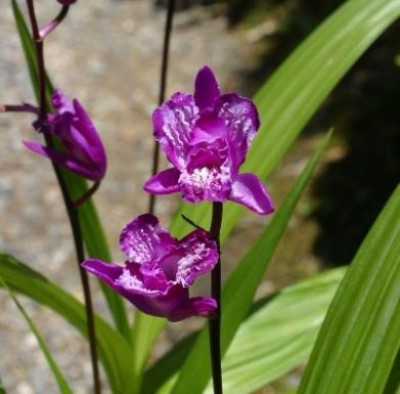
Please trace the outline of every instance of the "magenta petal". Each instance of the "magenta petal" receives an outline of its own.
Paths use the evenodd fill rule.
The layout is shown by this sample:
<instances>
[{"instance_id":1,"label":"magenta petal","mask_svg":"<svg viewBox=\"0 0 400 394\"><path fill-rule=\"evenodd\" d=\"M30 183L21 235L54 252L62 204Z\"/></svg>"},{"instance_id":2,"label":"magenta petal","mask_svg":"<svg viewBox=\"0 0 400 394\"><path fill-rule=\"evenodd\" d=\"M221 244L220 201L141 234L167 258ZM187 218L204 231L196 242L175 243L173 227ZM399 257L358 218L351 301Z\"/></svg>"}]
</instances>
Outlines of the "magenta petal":
<instances>
[{"instance_id":1,"label":"magenta petal","mask_svg":"<svg viewBox=\"0 0 400 394\"><path fill-rule=\"evenodd\" d=\"M83 268L109 285L115 291L124 297L139 309L146 313L157 316L167 317L170 312L177 306L186 301L188 295L188 291L178 286L172 287L162 280L154 287L147 287L145 277L139 271L140 265L133 263L127 263L124 267L113 264L107 264L99 260L93 259L89 259L82 263Z\"/></svg>"},{"instance_id":2,"label":"magenta petal","mask_svg":"<svg viewBox=\"0 0 400 394\"><path fill-rule=\"evenodd\" d=\"M115 264L109 264L97 259L88 259L81 264L84 269L92 274L96 276L112 287L115 285L115 281L123 272L123 267Z\"/></svg>"},{"instance_id":3,"label":"magenta petal","mask_svg":"<svg viewBox=\"0 0 400 394\"><path fill-rule=\"evenodd\" d=\"M153 298L166 295L168 291L168 289L172 287L163 273L160 269L149 269L142 272L143 265L136 263L127 262L123 268L121 275L117 278L112 286L113 288L128 299L133 295L141 295L147 297Z\"/></svg>"},{"instance_id":4,"label":"magenta petal","mask_svg":"<svg viewBox=\"0 0 400 394\"><path fill-rule=\"evenodd\" d=\"M168 194L180 191L180 187L178 183L180 172L175 168L169 168L171 169L164 170L160 172L155 175L150 179L146 181L143 187L146 192L154 194Z\"/></svg>"},{"instance_id":5,"label":"magenta petal","mask_svg":"<svg viewBox=\"0 0 400 394\"><path fill-rule=\"evenodd\" d=\"M84 177L95 181L100 179L97 170L92 168L84 163L77 161L71 154L64 152L54 150L54 149L43 146L35 142L29 141L23 141L23 144L30 150L38 154L51 160L55 163L66 168L71 171Z\"/></svg>"},{"instance_id":6,"label":"magenta petal","mask_svg":"<svg viewBox=\"0 0 400 394\"><path fill-rule=\"evenodd\" d=\"M170 286L169 288L165 288L164 294L160 294L161 292L154 289L147 289L143 287L142 291L138 293L137 289L131 290L122 287L116 290L135 306L143 312L156 316L169 318L173 311L181 305L186 303L188 298L188 290L183 288L180 286ZM147 290L147 294L144 292Z\"/></svg>"},{"instance_id":7,"label":"magenta petal","mask_svg":"<svg viewBox=\"0 0 400 394\"><path fill-rule=\"evenodd\" d=\"M103 174L105 173L106 165L106 154L101 140L98 133L86 111L83 107L78 100L74 99L73 104L76 116L74 119L73 124L79 131L81 135L84 139L85 143L81 143L84 148L87 144L86 154L98 167L102 167Z\"/></svg>"},{"instance_id":8,"label":"magenta petal","mask_svg":"<svg viewBox=\"0 0 400 394\"><path fill-rule=\"evenodd\" d=\"M217 263L218 259L218 255L216 242L210 239L207 233L201 230L195 230L180 241L179 248L182 254L181 258L177 262L176 281L184 287L188 287L193 284L197 277L211 271Z\"/></svg>"},{"instance_id":9,"label":"magenta petal","mask_svg":"<svg viewBox=\"0 0 400 394\"><path fill-rule=\"evenodd\" d=\"M215 101L220 95L220 91L218 83L212 70L207 66L205 66L201 69L200 69L196 77L195 84L195 91L194 96L196 104L201 111L207 108L213 108Z\"/></svg>"},{"instance_id":10,"label":"magenta petal","mask_svg":"<svg viewBox=\"0 0 400 394\"><path fill-rule=\"evenodd\" d=\"M243 205L259 214L264 215L271 214L274 210L274 206L271 197L263 184L259 178L253 174L246 173L238 175L232 185L231 195L230 195L229 199Z\"/></svg>"},{"instance_id":11,"label":"magenta petal","mask_svg":"<svg viewBox=\"0 0 400 394\"><path fill-rule=\"evenodd\" d=\"M196 297L187 300L187 301L176 308L169 314L168 319L173 322L182 320L192 316L212 317L216 313L217 307L217 303L215 299L211 298L200 297Z\"/></svg>"},{"instance_id":12,"label":"magenta petal","mask_svg":"<svg viewBox=\"0 0 400 394\"><path fill-rule=\"evenodd\" d=\"M257 109L251 100L233 93L228 93L220 96L216 102L214 110L218 117L225 121L226 137L233 148L234 157L237 167L241 165L245 158L248 149L260 125L260 122Z\"/></svg>"},{"instance_id":13,"label":"magenta petal","mask_svg":"<svg viewBox=\"0 0 400 394\"><path fill-rule=\"evenodd\" d=\"M171 251L177 245L177 241L165 230L160 227L158 223L158 219L154 216L150 214L143 214L127 224L121 233L120 240L120 245L121 249L127 256L129 260L141 264L148 263Z\"/></svg>"},{"instance_id":14,"label":"magenta petal","mask_svg":"<svg viewBox=\"0 0 400 394\"><path fill-rule=\"evenodd\" d=\"M179 169L183 167L188 146L193 136L193 132L195 124L198 118L199 110L195 104L193 96L189 94L179 93L175 93L169 100L159 107L153 113L153 118L154 135L156 140L160 142L162 148L170 162Z\"/></svg>"},{"instance_id":15,"label":"magenta petal","mask_svg":"<svg viewBox=\"0 0 400 394\"><path fill-rule=\"evenodd\" d=\"M66 97L61 90L57 89L56 89L53 94L51 98L51 101L52 105L58 114L62 114L68 112L72 114L74 113L72 102L66 98Z\"/></svg>"}]
</instances>

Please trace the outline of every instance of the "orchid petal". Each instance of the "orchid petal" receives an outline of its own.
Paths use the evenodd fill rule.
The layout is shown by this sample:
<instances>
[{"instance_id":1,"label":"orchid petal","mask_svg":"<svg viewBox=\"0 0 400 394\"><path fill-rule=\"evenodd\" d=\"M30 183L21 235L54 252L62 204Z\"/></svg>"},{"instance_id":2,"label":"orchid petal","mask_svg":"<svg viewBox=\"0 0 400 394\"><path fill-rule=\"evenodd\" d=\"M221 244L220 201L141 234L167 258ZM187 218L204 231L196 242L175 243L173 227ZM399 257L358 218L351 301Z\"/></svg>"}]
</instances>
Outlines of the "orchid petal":
<instances>
[{"instance_id":1,"label":"orchid petal","mask_svg":"<svg viewBox=\"0 0 400 394\"><path fill-rule=\"evenodd\" d=\"M194 126L198 116L199 111L192 95L181 93L177 93L172 96L170 100L166 102L155 110L153 114L153 120L154 134L157 141L159 141L170 162L179 169L183 168L188 145L193 135Z\"/></svg>"},{"instance_id":2,"label":"orchid petal","mask_svg":"<svg viewBox=\"0 0 400 394\"><path fill-rule=\"evenodd\" d=\"M181 258L177 262L176 281L184 287L188 287L192 285L197 277L211 271L218 262L218 255L216 242L210 239L208 234L202 230L196 230L191 233L181 240L179 247L182 254Z\"/></svg>"},{"instance_id":3,"label":"orchid petal","mask_svg":"<svg viewBox=\"0 0 400 394\"><path fill-rule=\"evenodd\" d=\"M72 172L91 180L95 181L102 178L102 174L95 166L94 168L86 164L79 161L71 154L66 152L58 151L54 149L47 147L41 145L35 142L31 141L23 141L23 144L30 150L40 155L49 159L55 163L59 165L64 167Z\"/></svg>"},{"instance_id":4,"label":"orchid petal","mask_svg":"<svg viewBox=\"0 0 400 394\"><path fill-rule=\"evenodd\" d=\"M199 143L192 147L190 152L187 157L186 166L186 170L190 172L197 168L197 169L205 167L209 168L218 168L224 165L228 158L229 160L230 147L226 143L225 139L219 139L214 142L211 146L205 142Z\"/></svg>"},{"instance_id":5,"label":"orchid petal","mask_svg":"<svg viewBox=\"0 0 400 394\"><path fill-rule=\"evenodd\" d=\"M224 120L219 118L212 112L206 110L201 113L201 117L196 122L192 140L191 141L191 146L195 145L202 142L209 143L207 144L211 145L216 141L224 137L226 133L226 129Z\"/></svg>"},{"instance_id":6,"label":"orchid petal","mask_svg":"<svg viewBox=\"0 0 400 394\"><path fill-rule=\"evenodd\" d=\"M103 144L96 129L87 113L78 100L74 99L73 101L73 105L75 112L75 117L74 115L71 131L75 129L79 130L79 139L75 136L75 146L80 146L84 150L88 160L92 161L100 170L104 174L106 170L107 160Z\"/></svg>"},{"instance_id":7,"label":"orchid petal","mask_svg":"<svg viewBox=\"0 0 400 394\"><path fill-rule=\"evenodd\" d=\"M179 182L182 196L185 200L193 203L197 203L206 200L224 202L228 199L231 189L231 170L229 166L221 165L210 168L207 166L203 166L199 168L195 168L191 171L183 171L179 179Z\"/></svg>"},{"instance_id":8,"label":"orchid petal","mask_svg":"<svg viewBox=\"0 0 400 394\"><path fill-rule=\"evenodd\" d=\"M125 295L126 298L139 309L143 312L160 317L165 317L172 321L177 321L190 316L186 313L184 317L177 319L170 318L174 316L174 312L182 305L185 305L189 299L188 290L177 285L169 288L166 294L161 296L152 297L137 295Z\"/></svg>"},{"instance_id":9,"label":"orchid petal","mask_svg":"<svg viewBox=\"0 0 400 394\"><path fill-rule=\"evenodd\" d=\"M123 272L123 267L115 264L109 264L97 259L87 259L82 263L82 267L87 271L96 276L112 287L114 286L115 280L121 276Z\"/></svg>"},{"instance_id":10,"label":"orchid petal","mask_svg":"<svg viewBox=\"0 0 400 394\"><path fill-rule=\"evenodd\" d=\"M74 120L79 122L79 129L81 133L87 142L92 148L96 148L103 147L101 140L91 120L86 111L77 99L73 99L73 105L75 112L76 116Z\"/></svg>"},{"instance_id":11,"label":"orchid petal","mask_svg":"<svg viewBox=\"0 0 400 394\"><path fill-rule=\"evenodd\" d=\"M208 108L213 108L215 100L220 96L220 91L218 83L212 70L207 66L205 66L201 69L200 69L196 77L195 84L195 91L194 96L196 104L199 108L201 110Z\"/></svg>"},{"instance_id":12,"label":"orchid petal","mask_svg":"<svg viewBox=\"0 0 400 394\"><path fill-rule=\"evenodd\" d=\"M168 252L177 245L177 241L165 230L160 227L158 223L158 219L154 216L150 214L144 214L127 224L123 230L120 237L120 245L121 249L131 261L141 264L149 263L158 258L162 255Z\"/></svg>"},{"instance_id":13,"label":"orchid petal","mask_svg":"<svg viewBox=\"0 0 400 394\"><path fill-rule=\"evenodd\" d=\"M168 311L174 308L187 298L187 291L178 288L174 289L165 282L162 284L162 280L153 287L146 286L144 278L140 271L140 264L128 263L124 267L113 264L108 264L99 260L93 259L89 259L82 263L82 267L102 280L110 286L115 291L123 296L142 311L153 315L166 317ZM152 278L154 284L154 278Z\"/></svg>"},{"instance_id":14,"label":"orchid petal","mask_svg":"<svg viewBox=\"0 0 400 394\"><path fill-rule=\"evenodd\" d=\"M218 117L224 120L226 129L226 137L233 148L232 150L237 167L238 167L243 163L248 149L260 125L260 122L257 109L251 100L238 95L234 93L228 93L220 96L216 102L214 110Z\"/></svg>"},{"instance_id":15,"label":"orchid petal","mask_svg":"<svg viewBox=\"0 0 400 394\"><path fill-rule=\"evenodd\" d=\"M201 297L197 297L186 300L187 302L174 309L168 316L168 320L174 322L182 320L192 316L213 317L216 312L217 308L217 304L216 300L212 298Z\"/></svg>"},{"instance_id":16,"label":"orchid petal","mask_svg":"<svg viewBox=\"0 0 400 394\"><path fill-rule=\"evenodd\" d=\"M150 179L145 183L143 187L146 192L154 194L168 194L180 191L180 187L178 183L180 172L175 168L169 168L171 169L164 170L156 174Z\"/></svg>"},{"instance_id":17,"label":"orchid petal","mask_svg":"<svg viewBox=\"0 0 400 394\"><path fill-rule=\"evenodd\" d=\"M51 101L52 105L58 114L69 113L73 114L74 111L73 108L72 102L66 98L66 97L61 90L57 89L56 89L53 94L51 98Z\"/></svg>"},{"instance_id":18,"label":"orchid petal","mask_svg":"<svg viewBox=\"0 0 400 394\"><path fill-rule=\"evenodd\" d=\"M263 215L271 214L274 210L274 206L271 198L267 190L259 178L253 174L246 173L238 175L232 185L232 190L229 199L243 205L257 213Z\"/></svg>"},{"instance_id":19,"label":"orchid petal","mask_svg":"<svg viewBox=\"0 0 400 394\"><path fill-rule=\"evenodd\" d=\"M169 287L171 287L162 271L158 269L149 270L142 271L142 267L140 264L136 263L127 262L124 267L120 276L115 281L112 287L128 298L133 294L146 296L147 297L153 297L162 296L166 294Z\"/></svg>"}]
</instances>

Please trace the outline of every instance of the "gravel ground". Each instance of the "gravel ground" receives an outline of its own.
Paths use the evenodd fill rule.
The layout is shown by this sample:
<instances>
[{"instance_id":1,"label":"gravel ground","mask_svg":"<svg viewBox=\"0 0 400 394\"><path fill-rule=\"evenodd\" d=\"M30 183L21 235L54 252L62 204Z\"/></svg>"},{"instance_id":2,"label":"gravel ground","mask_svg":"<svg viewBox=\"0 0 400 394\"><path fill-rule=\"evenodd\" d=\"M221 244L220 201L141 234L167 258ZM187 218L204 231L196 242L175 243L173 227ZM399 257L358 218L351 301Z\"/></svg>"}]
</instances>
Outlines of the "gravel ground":
<instances>
[{"instance_id":1,"label":"gravel ground","mask_svg":"<svg viewBox=\"0 0 400 394\"><path fill-rule=\"evenodd\" d=\"M154 9L151 0L124 1L97 0L80 2L72 8L66 22L46 41L45 50L48 70L56 86L62 88L68 96L79 98L93 118L107 148L109 159L108 175L95 198L116 256L121 257L116 247L119 232L127 220L146 210L147 199L140 187L149 173L149 161L152 145L150 116L157 99L159 66L164 15ZM35 138L30 126L31 118L27 115L3 114L0 118L1 141L0 146L0 248L17 257L82 299L70 233L60 195L48 162L28 152L21 144L21 140ZM225 19L200 7L177 14L171 50L171 61L168 93L178 90L191 91L194 74L205 62L213 67L226 90L236 87L235 72L243 67L242 54L247 44L226 30ZM8 296L0 290L0 377L9 394L58 393L52 376L33 336ZM21 301L43 334L76 394L91 393L90 370L86 346L78 333L55 314L20 296ZM0 102L11 103L33 100L9 2L1 1L0 6ZM53 0L37 1L41 21L45 22L57 12L57 3ZM167 219L172 210L176 200L166 196L159 208L161 216ZM96 297L96 310L104 309L101 297ZM179 330L178 326L167 334L173 339Z\"/></svg>"}]
</instances>

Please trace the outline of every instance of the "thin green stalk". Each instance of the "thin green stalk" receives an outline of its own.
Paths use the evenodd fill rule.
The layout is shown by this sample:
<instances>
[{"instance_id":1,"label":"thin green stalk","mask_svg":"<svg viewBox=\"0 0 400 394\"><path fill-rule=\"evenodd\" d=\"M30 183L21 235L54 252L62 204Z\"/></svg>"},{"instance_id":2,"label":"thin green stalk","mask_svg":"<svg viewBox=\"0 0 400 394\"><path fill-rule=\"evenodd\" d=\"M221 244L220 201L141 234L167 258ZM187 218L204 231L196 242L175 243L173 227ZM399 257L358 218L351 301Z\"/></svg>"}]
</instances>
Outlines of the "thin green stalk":
<instances>
[{"instance_id":1,"label":"thin green stalk","mask_svg":"<svg viewBox=\"0 0 400 394\"><path fill-rule=\"evenodd\" d=\"M223 204L220 202L214 202L213 204L212 219L210 229L210 238L216 241L219 256L218 261L211 274L211 294L217 303L217 307L216 316L209 321L209 336L212 372L214 392L216 394L223 394L222 382L221 359L221 288L221 267L220 234L223 212Z\"/></svg>"},{"instance_id":2,"label":"thin green stalk","mask_svg":"<svg viewBox=\"0 0 400 394\"><path fill-rule=\"evenodd\" d=\"M84 259L84 247L79 218L79 211L74 208L74 205L62 176L60 168L52 162L52 166L61 190L73 234L74 242L77 258L77 262L80 274L85 300L85 307L87 322L89 343L92 366L94 389L95 394L100 394L101 392L98 363L94 318L89 282L87 272L81 267L81 263ZM39 86L39 121L46 121L48 111L46 99L46 78L43 48L43 38L41 37L37 21L33 0L26 0L31 24L33 37L35 44ZM54 142L50 134L45 131L43 132L47 146L53 147Z\"/></svg>"}]
</instances>

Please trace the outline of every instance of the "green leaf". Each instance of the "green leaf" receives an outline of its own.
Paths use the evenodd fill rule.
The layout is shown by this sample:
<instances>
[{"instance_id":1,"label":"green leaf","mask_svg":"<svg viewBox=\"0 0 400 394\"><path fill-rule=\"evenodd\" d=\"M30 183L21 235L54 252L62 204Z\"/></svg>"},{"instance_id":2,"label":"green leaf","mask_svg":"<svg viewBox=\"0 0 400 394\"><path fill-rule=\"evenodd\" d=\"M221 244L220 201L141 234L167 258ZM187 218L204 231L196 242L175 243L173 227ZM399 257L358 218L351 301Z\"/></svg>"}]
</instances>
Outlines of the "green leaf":
<instances>
[{"instance_id":1,"label":"green leaf","mask_svg":"<svg viewBox=\"0 0 400 394\"><path fill-rule=\"evenodd\" d=\"M273 297L268 303L264 301L259 305L259 309L246 320L238 331L223 361L223 371L224 391L231 394L245 394L260 388L293 369L309 356L328 307L346 270L342 268L327 272L286 288ZM210 384L206 393L213 393Z\"/></svg>"},{"instance_id":2,"label":"green leaf","mask_svg":"<svg viewBox=\"0 0 400 394\"><path fill-rule=\"evenodd\" d=\"M6 283L9 288L33 299L43 305L47 306L62 316L76 328L87 338L87 329L85 311L82 303L59 287L47 280L44 276L25 265L9 255L0 253L0 275ZM95 314L96 333L99 356L107 374L109 381L114 393L135 393L135 383L132 368L133 353L128 342L123 336L100 317Z\"/></svg>"},{"instance_id":3,"label":"green leaf","mask_svg":"<svg viewBox=\"0 0 400 394\"><path fill-rule=\"evenodd\" d=\"M264 273L273 254L285 230L296 205L310 178L329 140L331 133L328 133L324 140L296 182L293 188L272 220L263 232L260 237L241 261L230 276L223 288L222 297L221 351L223 355L227 350L236 332L249 310L258 286L262 280ZM210 362L208 352L208 331L205 327L200 334L180 373L179 378L172 392L176 394L185 392L185 387L190 387L191 393L202 393L210 377Z\"/></svg>"},{"instance_id":4,"label":"green leaf","mask_svg":"<svg viewBox=\"0 0 400 394\"><path fill-rule=\"evenodd\" d=\"M55 378L58 385L59 389L62 394L72 394L72 390L69 386L67 381L60 370L49 349L44 339L25 310L20 303L13 293L6 284L0 275L0 282L2 286L6 288L17 307L26 321L31 331L37 339L39 346Z\"/></svg>"},{"instance_id":5,"label":"green leaf","mask_svg":"<svg viewBox=\"0 0 400 394\"><path fill-rule=\"evenodd\" d=\"M135 321L132 330L132 335L131 340L135 350L134 358L135 373L138 379L142 378L144 368L149 355L158 336L165 325L165 319L161 318L157 318L143 313L138 310L135 313Z\"/></svg>"},{"instance_id":6,"label":"green leaf","mask_svg":"<svg viewBox=\"0 0 400 394\"><path fill-rule=\"evenodd\" d=\"M396 358L392 366L390 374L385 386L385 388L383 392L383 394L400 394L400 373L399 375L400 367L400 351L398 351L397 354Z\"/></svg>"},{"instance_id":7,"label":"green leaf","mask_svg":"<svg viewBox=\"0 0 400 394\"><path fill-rule=\"evenodd\" d=\"M248 317L244 320L223 360L223 373L224 391L228 393L246 393L251 392L267 384L291 370L305 360L310 354L318 332L330 303L345 272L345 268L339 268L319 275L288 287L273 295L256 303L253 307ZM196 333L183 339L147 371L144 380L145 393L167 392L174 378L174 374L182 365L195 340ZM157 390L161 382L167 382L162 388ZM211 392L210 384L205 392Z\"/></svg>"},{"instance_id":8,"label":"green leaf","mask_svg":"<svg viewBox=\"0 0 400 394\"><path fill-rule=\"evenodd\" d=\"M147 369L143 377L142 390L143 394L152 393L160 394L165 392L169 394L175 381L176 381L177 373L184 363L194 345L199 333L198 331L185 337L177 343L153 365Z\"/></svg>"},{"instance_id":9,"label":"green leaf","mask_svg":"<svg viewBox=\"0 0 400 394\"><path fill-rule=\"evenodd\" d=\"M95 207L93 201L90 199L79 208L79 215L85 244L90 257L99 258L106 261L111 261L111 257L109 251L104 232ZM28 29L27 25L16 0L12 0L12 7L15 21L21 42L33 88L37 101L39 96L38 89L38 85L37 68L34 43ZM119 331L129 338L130 334L130 329L123 299L104 284L105 283L99 282ZM61 175L66 185L72 199L76 200L86 193L88 189L87 182L82 178L68 171L61 169ZM50 101L49 99L54 89L50 80L47 76L46 83L46 92L49 106Z\"/></svg>"},{"instance_id":10,"label":"green leaf","mask_svg":"<svg viewBox=\"0 0 400 394\"><path fill-rule=\"evenodd\" d=\"M374 394L383 392L400 345L400 185L393 194L365 239L349 269L328 311L301 383L299 393L343 394L348 393Z\"/></svg>"},{"instance_id":11,"label":"green leaf","mask_svg":"<svg viewBox=\"0 0 400 394\"><path fill-rule=\"evenodd\" d=\"M302 129L315 113L330 92L368 47L400 14L400 0L370 0L366 1L352 0L346 2L303 42L264 85L255 97L255 102L259 110L262 125L249 153L241 172L253 172L265 179L281 160ZM186 204L177 214L172 224L173 233L180 237L189 231L189 225L181 219L180 214L184 213L197 223L205 228L209 225L210 215L210 203L197 206ZM226 239L244 210L239 205L229 204L224 208L224 221L221 238Z\"/></svg>"},{"instance_id":12,"label":"green leaf","mask_svg":"<svg viewBox=\"0 0 400 394\"><path fill-rule=\"evenodd\" d=\"M12 0L11 2L14 18L21 42L22 47L28 69L32 87L37 101L39 100L38 83L37 70L35 56L35 51L31 43L31 39L29 31L22 14L16 1L17 0Z\"/></svg>"},{"instance_id":13,"label":"green leaf","mask_svg":"<svg viewBox=\"0 0 400 394\"><path fill-rule=\"evenodd\" d=\"M1 378L0 381L0 394L7 394L2 382Z\"/></svg>"}]
</instances>

